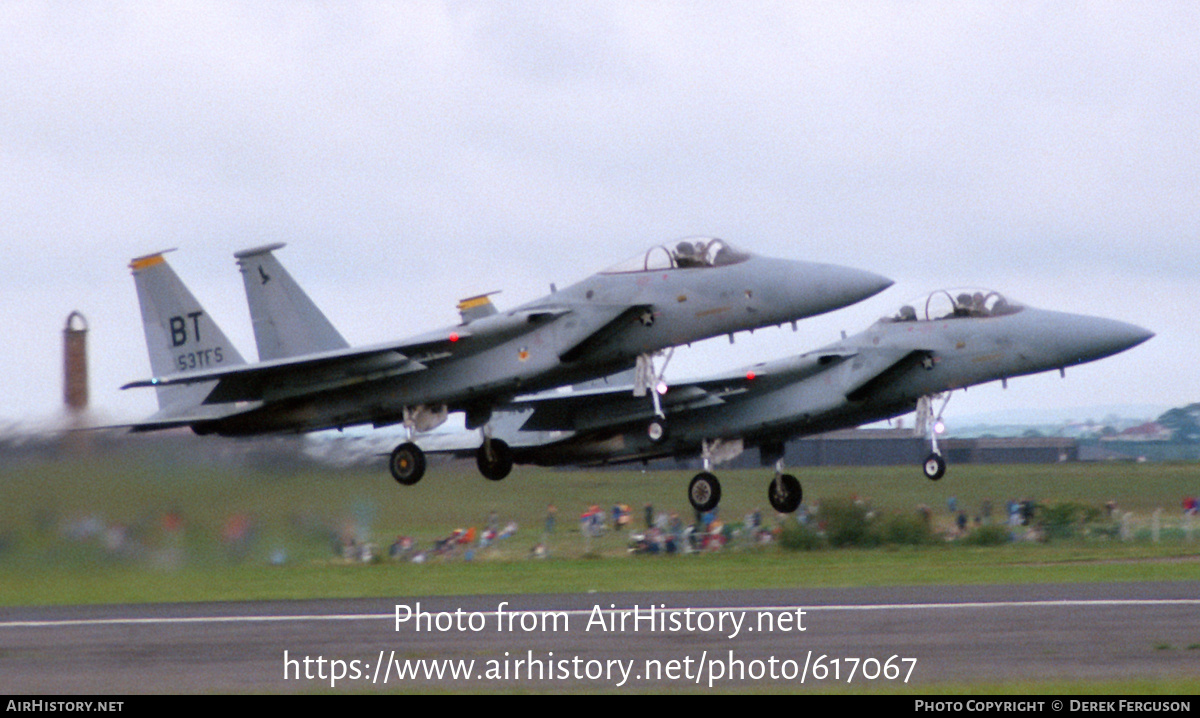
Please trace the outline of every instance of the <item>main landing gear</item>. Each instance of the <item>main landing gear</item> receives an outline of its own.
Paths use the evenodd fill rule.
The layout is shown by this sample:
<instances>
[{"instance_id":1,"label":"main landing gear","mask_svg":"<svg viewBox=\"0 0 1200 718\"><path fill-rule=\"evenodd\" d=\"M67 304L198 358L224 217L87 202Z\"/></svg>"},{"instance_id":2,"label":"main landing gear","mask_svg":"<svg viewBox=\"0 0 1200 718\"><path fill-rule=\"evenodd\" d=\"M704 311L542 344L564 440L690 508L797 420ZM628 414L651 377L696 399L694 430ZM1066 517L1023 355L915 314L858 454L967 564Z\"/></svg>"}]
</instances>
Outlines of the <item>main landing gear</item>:
<instances>
[{"instance_id":1,"label":"main landing gear","mask_svg":"<svg viewBox=\"0 0 1200 718\"><path fill-rule=\"evenodd\" d=\"M397 483L408 486L418 483L424 475L426 468L425 452L413 442L407 441L395 447L390 456L388 469ZM502 440L485 436L483 442L476 452L476 464L481 474L489 480L496 481L504 479L512 470L514 463L513 452L507 443Z\"/></svg>"},{"instance_id":2,"label":"main landing gear","mask_svg":"<svg viewBox=\"0 0 1200 718\"><path fill-rule=\"evenodd\" d=\"M706 470L696 475L689 484L688 493L689 500L694 509L702 513L715 509L721 499L721 489L720 484L716 476Z\"/></svg>"},{"instance_id":3,"label":"main landing gear","mask_svg":"<svg viewBox=\"0 0 1200 718\"><path fill-rule=\"evenodd\" d=\"M701 456L704 470L693 478L689 485L688 492L689 501L696 511L703 513L716 509L721 497L721 488L718 479L710 471L711 465L732 458L741 452L741 442L726 443L718 439L713 441L701 440Z\"/></svg>"},{"instance_id":4,"label":"main landing gear","mask_svg":"<svg viewBox=\"0 0 1200 718\"><path fill-rule=\"evenodd\" d=\"M405 442L396 447L391 454L389 462L389 468L395 481L402 485L413 485L420 481L425 471L426 463L424 452L415 444L411 442Z\"/></svg>"},{"instance_id":5,"label":"main landing gear","mask_svg":"<svg viewBox=\"0 0 1200 718\"><path fill-rule=\"evenodd\" d=\"M476 453L476 461L478 469L484 477L492 481L498 481L503 479L511 472L514 462L512 450L507 443L499 439L486 437Z\"/></svg>"},{"instance_id":6,"label":"main landing gear","mask_svg":"<svg viewBox=\"0 0 1200 718\"><path fill-rule=\"evenodd\" d=\"M760 444L759 449L761 462L764 466L774 462L775 473L768 487L768 500L773 509L780 513L789 514L795 512L803 501L803 492L799 480L793 475L784 473L785 465L784 461L785 447L781 441L772 441Z\"/></svg>"},{"instance_id":7,"label":"main landing gear","mask_svg":"<svg viewBox=\"0 0 1200 718\"><path fill-rule=\"evenodd\" d=\"M795 512L802 502L803 498L802 488L798 479L793 475L782 473L782 459L776 465L776 473L768 488L768 499L771 505L777 512L788 514Z\"/></svg>"},{"instance_id":8,"label":"main landing gear","mask_svg":"<svg viewBox=\"0 0 1200 718\"><path fill-rule=\"evenodd\" d=\"M794 513L803 501L802 487L798 479L791 474L776 473L768 487L768 499L772 507L779 513ZM708 471L702 471L695 476L689 484L688 497L693 508L703 513L715 509L721 498L721 486L716 476Z\"/></svg>"},{"instance_id":9,"label":"main landing gear","mask_svg":"<svg viewBox=\"0 0 1200 718\"><path fill-rule=\"evenodd\" d=\"M717 478L710 470L713 461L731 458L731 450L723 447L719 441L703 441L701 454L704 469L691 480L688 489L688 498L694 509L702 513L716 509L721 497L721 487ZM783 448L781 444L772 444L760 448L764 455L765 462L775 458L775 474L768 486L768 499L772 507L779 513L794 513L803 501L803 492L800 482L795 476L783 473L784 465L782 458ZM740 441L737 441L733 450L740 453Z\"/></svg>"}]
</instances>

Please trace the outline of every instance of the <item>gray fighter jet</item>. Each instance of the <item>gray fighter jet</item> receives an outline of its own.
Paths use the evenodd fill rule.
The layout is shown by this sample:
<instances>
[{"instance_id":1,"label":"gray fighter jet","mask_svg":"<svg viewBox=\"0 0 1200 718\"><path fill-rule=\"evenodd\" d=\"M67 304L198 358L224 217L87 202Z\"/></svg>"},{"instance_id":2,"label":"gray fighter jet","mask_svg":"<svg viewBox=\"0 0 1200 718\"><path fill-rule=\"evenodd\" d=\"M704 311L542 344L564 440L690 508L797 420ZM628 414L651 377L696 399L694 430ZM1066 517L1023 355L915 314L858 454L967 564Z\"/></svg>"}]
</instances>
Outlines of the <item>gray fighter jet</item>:
<instances>
[{"instance_id":1,"label":"gray fighter jet","mask_svg":"<svg viewBox=\"0 0 1200 718\"><path fill-rule=\"evenodd\" d=\"M927 478L939 480L947 469L933 429L953 390L996 380L1069 367L1116 354L1150 339L1153 333L1133 325L1107 319L1043 310L1021 305L993 291L943 290L901 308L897 315L879 320L864 332L812 352L752 366L700 380L660 387L663 416L657 416L642 402L632 401L626 388L605 388L563 393L548 392L516 400L505 409L523 419L518 431L509 433L515 462L545 465L592 464L701 455L705 469L690 482L689 499L696 510L711 510L722 494L710 464L731 459L749 446L758 446L763 465L776 464L769 490L770 503L779 512L792 513L802 501L801 485L783 466L784 442L795 437L852 427L916 411L932 450L923 466ZM935 418L932 402L945 397Z\"/></svg>"},{"instance_id":2,"label":"gray fighter jet","mask_svg":"<svg viewBox=\"0 0 1200 718\"><path fill-rule=\"evenodd\" d=\"M875 274L843 267L754 256L715 238L691 238L650 250L569 287L506 312L499 312L486 294L459 303L461 323L395 342L352 348L272 255L278 244L237 253L244 280L261 361L247 364L159 253L133 259L132 264L154 376L122 387L155 387L160 411L131 428L140 431L186 426L201 434L238 435L309 431L363 424L378 426L402 423L413 433L435 428L453 411L466 412L466 426L483 434L476 458L484 476L500 480L512 470L512 453L503 440L490 438L492 407L519 394L637 368L639 400L661 414L656 394L646 398L646 388L662 380L655 360L663 349L716 336L791 322L852 304L887 288L892 281ZM411 439L394 448L390 471L401 484L417 483L426 469L423 451Z\"/></svg>"}]
</instances>

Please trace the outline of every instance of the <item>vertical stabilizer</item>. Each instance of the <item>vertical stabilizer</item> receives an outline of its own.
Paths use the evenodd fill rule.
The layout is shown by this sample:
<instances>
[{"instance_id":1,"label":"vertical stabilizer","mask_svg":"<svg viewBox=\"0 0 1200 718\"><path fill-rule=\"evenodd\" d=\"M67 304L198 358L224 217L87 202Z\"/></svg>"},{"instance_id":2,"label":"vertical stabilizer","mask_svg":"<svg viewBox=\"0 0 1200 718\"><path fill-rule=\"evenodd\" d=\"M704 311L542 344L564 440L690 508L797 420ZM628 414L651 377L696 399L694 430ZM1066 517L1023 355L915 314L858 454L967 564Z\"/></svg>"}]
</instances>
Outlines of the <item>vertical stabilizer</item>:
<instances>
[{"instance_id":1,"label":"vertical stabilizer","mask_svg":"<svg viewBox=\"0 0 1200 718\"><path fill-rule=\"evenodd\" d=\"M244 364L242 357L165 260L165 251L137 258L130 263L140 304L152 372L157 377L190 371L205 370ZM191 407L200 405L216 383L207 383L155 388L160 409Z\"/></svg>"},{"instance_id":2,"label":"vertical stabilizer","mask_svg":"<svg viewBox=\"0 0 1200 718\"><path fill-rule=\"evenodd\" d=\"M274 256L272 251L284 247L283 242L234 253L242 274L260 361L265 361L346 348L348 344Z\"/></svg>"}]
</instances>

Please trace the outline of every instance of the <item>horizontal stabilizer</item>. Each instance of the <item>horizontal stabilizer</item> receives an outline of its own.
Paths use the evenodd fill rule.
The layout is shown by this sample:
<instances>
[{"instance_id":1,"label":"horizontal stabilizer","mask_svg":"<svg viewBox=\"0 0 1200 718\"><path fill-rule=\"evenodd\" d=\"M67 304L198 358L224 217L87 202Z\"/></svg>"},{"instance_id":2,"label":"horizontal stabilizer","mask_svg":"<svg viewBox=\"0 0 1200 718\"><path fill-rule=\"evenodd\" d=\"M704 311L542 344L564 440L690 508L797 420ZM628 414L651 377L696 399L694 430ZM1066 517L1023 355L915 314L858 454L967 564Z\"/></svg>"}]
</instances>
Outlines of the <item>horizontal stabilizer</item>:
<instances>
[{"instance_id":1,"label":"horizontal stabilizer","mask_svg":"<svg viewBox=\"0 0 1200 718\"><path fill-rule=\"evenodd\" d=\"M160 410L146 419L119 427L105 427L109 428L127 428L133 432L145 432L177 428L190 427L207 422L218 420L255 410L262 406L260 401L240 404L204 405L188 408Z\"/></svg>"},{"instance_id":2,"label":"horizontal stabilizer","mask_svg":"<svg viewBox=\"0 0 1200 718\"><path fill-rule=\"evenodd\" d=\"M146 387L162 388L216 381L216 387L203 401L209 403L278 399L320 391L324 391L426 369L432 363L458 356L481 352L519 335L536 330L546 322L572 312L568 307L533 307L519 311L482 317L465 326L432 331L403 341L356 348L336 349L292 357L286 357L225 369L217 368L180 374L161 375L127 384L121 388Z\"/></svg>"},{"instance_id":3,"label":"horizontal stabilizer","mask_svg":"<svg viewBox=\"0 0 1200 718\"><path fill-rule=\"evenodd\" d=\"M330 389L367 380L425 369L424 365L401 353L393 345L328 352L292 359L284 359L226 369L174 375L137 381L124 385L122 389L151 386L166 387L207 382L217 382L203 403L207 404L284 398L295 393ZM450 345L450 340L445 339L438 344Z\"/></svg>"}]
</instances>

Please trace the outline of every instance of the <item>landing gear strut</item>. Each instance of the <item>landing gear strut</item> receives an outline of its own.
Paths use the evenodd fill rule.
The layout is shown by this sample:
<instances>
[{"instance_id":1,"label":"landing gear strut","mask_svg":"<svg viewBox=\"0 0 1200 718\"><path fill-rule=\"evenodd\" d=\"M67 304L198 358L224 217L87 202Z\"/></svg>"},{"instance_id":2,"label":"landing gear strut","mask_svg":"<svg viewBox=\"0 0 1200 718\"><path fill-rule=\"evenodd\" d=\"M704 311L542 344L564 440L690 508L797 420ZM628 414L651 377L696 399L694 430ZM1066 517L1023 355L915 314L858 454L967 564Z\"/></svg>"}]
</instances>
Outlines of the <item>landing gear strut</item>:
<instances>
[{"instance_id":1,"label":"landing gear strut","mask_svg":"<svg viewBox=\"0 0 1200 718\"><path fill-rule=\"evenodd\" d=\"M667 350L662 366L656 369L654 365L654 359L657 354L641 354L636 358L633 395L639 397L644 396L649 390L652 400L655 416L661 419L665 419L665 414L661 405L660 394L665 393L666 389L664 378L667 365L672 357L674 348ZM656 440L651 433L652 440Z\"/></svg>"},{"instance_id":2,"label":"landing gear strut","mask_svg":"<svg viewBox=\"0 0 1200 718\"><path fill-rule=\"evenodd\" d=\"M929 480L936 481L943 477L947 468L947 463L938 447L937 436L937 427L953 392L947 392L936 417L933 416L932 403L939 395L924 397L918 402L917 419L918 428L924 426L926 437L930 442L932 451L923 462L923 473Z\"/></svg>"}]
</instances>

